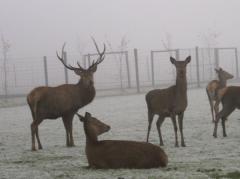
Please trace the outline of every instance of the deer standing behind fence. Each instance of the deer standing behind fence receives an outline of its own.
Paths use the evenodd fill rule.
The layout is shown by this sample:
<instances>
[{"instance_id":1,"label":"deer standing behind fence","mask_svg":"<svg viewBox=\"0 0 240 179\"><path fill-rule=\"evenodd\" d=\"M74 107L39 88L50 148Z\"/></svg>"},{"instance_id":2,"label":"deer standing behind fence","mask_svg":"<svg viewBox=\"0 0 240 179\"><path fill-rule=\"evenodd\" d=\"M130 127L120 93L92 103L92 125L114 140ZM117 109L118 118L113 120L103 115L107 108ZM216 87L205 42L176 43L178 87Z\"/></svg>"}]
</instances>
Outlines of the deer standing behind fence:
<instances>
[{"instance_id":1,"label":"deer standing behind fence","mask_svg":"<svg viewBox=\"0 0 240 179\"><path fill-rule=\"evenodd\" d=\"M110 126L107 125L95 118L91 116L91 114L86 112L85 117L82 116L76 113L81 121L82 121L86 137L86 148L85 150L90 168L118 169L121 168L149 168L166 167L168 162L168 158L165 152L158 146L149 143L143 142L132 141L114 140L103 140L99 141L98 136L110 130Z\"/></svg>"},{"instance_id":2,"label":"deer standing behind fence","mask_svg":"<svg viewBox=\"0 0 240 179\"><path fill-rule=\"evenodd\" d=\"M222 94L223 96L224 88L226 87L227 81L228 79L232 79L233 77L234 76L221 68L217 69L214 70L216 71L218 78L218 80L213 80L209 82L206 88L206 91L210 105L212 117L212 122L216 121L215 120L215 115L218 113L219 109L219 103L220 105Z\"/></svg>"},{"instance_id":3,"label":"deer standing behind fence","mask_svg":"<svg viewBox=\"0 0 240 179\"><path fill-rule=\"evenodd\" d=\"M183 122L184 112L187 106L187 87L186 70L187 64L191 61L191 57L189 56L184 60L186 61L177 61L172 57L170 57L170 59L171 63L175 65L176 69L176 85L170 87L165 89L157 89L150 91L146 94L146 100L148 111L148 120L147 143L148 141L152 122L155 114L159 115L159 117L156 124L160 140L160 145L164 145L163 143L161 131L161 126L165 118L166 117L170 117L173 123L174 130L175 134L175 146L178 147L177 127L176 120L176 115L178 115L178 122L181 135L181 146L185 146L184 138L183 133Z\"/></svg>"},{"instance_id":4,"label":"deer standing behind fence","mask_svg":"<svg viewBox=\"0 0 240 179\"><path fill-rule=\"evenodd\" d=\"M97 65L101 63L104 59L105 55L105 43L103 52L100 52L96 43L94 39L93 40L96 48L99 55L99 58L90 65L88 69L85 69L81 67L80 63L77 63L79 67L72 67L71 65L67 65L64 61L63 56L65 44L63 45L62 50L62 56L60 57L57 52L57 58L61 61L66 68L75 72L81 78L77 84L65 84L55 87L38 87L34 89L28 94L27 99L28 104L30 108L33 120L31 126L32 148L33 151L36 150L35 145L35 135L38 143L38 148L42 150L42 146L39 138L38 129L38 125L45 119L55 119L62 116L63 123L66 131L66 145L70 147L70 146L74 146L74 142L72 132L72 123L74 115L79 109L88 104L91 103L95 96L95 92L93 75L97 69Z\"/></svg>"}]
</instances>

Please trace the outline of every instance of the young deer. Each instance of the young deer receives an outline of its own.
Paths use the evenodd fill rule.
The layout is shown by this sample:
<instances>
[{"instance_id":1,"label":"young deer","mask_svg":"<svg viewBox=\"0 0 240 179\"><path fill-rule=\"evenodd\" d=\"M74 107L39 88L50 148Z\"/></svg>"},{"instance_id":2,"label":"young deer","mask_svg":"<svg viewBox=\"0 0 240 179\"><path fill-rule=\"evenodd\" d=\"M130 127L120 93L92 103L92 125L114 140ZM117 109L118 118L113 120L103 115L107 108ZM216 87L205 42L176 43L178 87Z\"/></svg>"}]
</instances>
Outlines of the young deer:
<instances>
[{"instance_id":1,"label":"young deer","mask_svg":"<svg viewBox=\"0 0 240 179\"><path fill-rule=\"evenodd\" d=\"M186 68L187 64L191 61L191 57L189 56L188 56L185 61L177 61L172 57L170 57L170 59L171 63L175 65L177 74L176 79L176 85L170 87L165 89L157 89L150 91L146 94L146 100L148 111L148 121L147 142L148 142L150 130L151 130L151 125L155 114L159 115L159 117L156 124L159 135L160 141L160 145L164 145L163 142L161 132L161 126L166 116L167 117L171 117L173 124L175 135L175 146L178 147L177 127L176 120L176 115L178 115L178 120L181 136L181 146L185 147L185 144L183 134L183 122L184 112L187 106L187 87L186 72Z\"/></svg>"},{"instance_id":2,"label":"young deer","mask_svg":"<svg viewBox=\"0 0 240 179\"><path fill-rule=\"evenodd\" d=\"M168 158L165 152L158 146L149 143L132 141L112 140L106 140L98 141L98 136L110 130L110 126L107 125L95 118L91 116L91 114L86 112L85 117L81 116L82 115L77 114L79 118L83 123L83 125L86 137L86 148L85 150L90 168L119 169L117 168L139 168L137 169L149 168L166 167L168 162Z\"/></svg>"},{"instance_id":3,"label":"young deer","mask_svg":"<svg viewBox=\"0 0 240 179\"><path fill-rule=\"evenodd\" d=\"M226 87L227 81L228 79L232 79L233 77L234 76L226 71L225 71L221 68L217 69L215 69L216 72L219 80L213 80L209 82L206 88L206 91L210 105L211 109L212 118L212 122L216 121L215 120L215 115L218 113L219 109L219 103L220 105L222 94L223 96L224 88Z\"/></svg>"},{"instance_id":4,"label":"young deer","mask_svg":"<svg viewBox=\"0 0 240 179\"><path fill-rule=\"evenodd\" d=\"M240 109L240 87L238 86L228 86L230 87L226 87L225 93L223 95L221 99L222 104L222 108L220 112L216 114L216 118L215 123L213 135L216 139L217 135L217 126L220 119L222 120L223 136L224 137L226 137L227 136L225 126L225 121L226 121L228 116L237 108L238 109Z\"/></svg>"},{"instance_id":5,"label":"young deer","mask_svg":"<svg viewBox=\"0 0 240 179\"><path fill-rule=\"evenodd\" d=\"M73 71L80 76L80 81L76 84L65 84L55 87L38 87L34 89L28 94L27 99L28 104L30 108L33 120L31 125L32 147L32 151L36 150L35 145L35 135L38 143L38 148L42 150L42 146L39 138L38 131L38 125L45 119L55 119L59 117L63 117L62 118L66 132L66 146L74 146L74 142L72 134L72 122L74 114L81 108L86 105L90 103L94 99L95 95L95 91L93 77L94 71L95 73L97 69L97 65L101 63L104 59L105 47L104 43L104 49L101 54L96 43L93 38L94 43L99 55L98 59L90 65L88 69L83 69L79 63L77 68L69 65L65 64L64 59L57 54L58 59L61 61L66 68ZM63 57L65 43L62 48L62 55Z\"/></svg>"}]
</instances>

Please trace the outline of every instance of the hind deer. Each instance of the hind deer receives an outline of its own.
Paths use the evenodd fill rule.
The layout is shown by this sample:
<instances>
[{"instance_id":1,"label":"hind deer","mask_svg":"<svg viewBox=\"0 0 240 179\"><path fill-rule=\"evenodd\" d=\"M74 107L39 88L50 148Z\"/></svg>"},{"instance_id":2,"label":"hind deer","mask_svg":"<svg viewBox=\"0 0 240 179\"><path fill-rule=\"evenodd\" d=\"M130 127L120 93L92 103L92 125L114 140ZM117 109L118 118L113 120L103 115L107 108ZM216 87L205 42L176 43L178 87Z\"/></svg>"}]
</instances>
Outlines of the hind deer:
<instances>
[{"instance_id":1,"label":"hind deer","mask_svg":"<svg viewBox=\"0 0 240 179\"><path fill-rule=\"evenodd\" d=\"M91 114L86 112L84 117L76 113L80 119L83 123L86 139L86 146L85 150L87 158L89 164L89 168L115 169L124 168L129 168L127 169L136 168L141 169L145 168L149 168L166 167L168 162L168 158L165 152L158 146L149 143L143 142L130 141L116 140L103 140L99 141L98 136L110 130L110 127L99 120L91 116Z\"/></svg>"},{"instance_id":2,"label":"hind deer","mask_svg":"<svg viewBox=\"0 0 240 179\"><path fill-rule=\"evenodd\" d=\"M223 89L226 87L227 81L228 80L233 78L234 76L226 71L225 71L221 68L217 69L215 69L216 72L219 80L213 80L209 82L206 88L206 91L208 98L211 109L212 118L212 122L216 121L215 120L215 115L218 113L219 109L219 105L221 101L221 98L225 90Z\"/></svg>"},{"instance_id":3,"label":"hind deer","mask_svg":"<svg viewBox=\"0 0 240 179\"><path fill-rule=\"evenodd\" d=\"M213 135L216 139L217 137L217 129L218 123L220 119L222 120L223 136L223 137L227 137L225 126L225 121L226 121L228 116L237 108L238 109L240 109L240 87L238 86L230 86L225 88L226 89L224 94L223 95L221 99L222 104L222 108L220 112L216 114L216 120L213 122L215 122Z\"/></svg>"},{"instance_id":4,"label":"hind deer","mask_svg":"<svg viewBox=\"0 0 240 179\"><path fill-rule=\"evenodd\" d=\"M105 55L105 44L102 52L100 52L96 43L94 39L93 40L96 48L99 55L99 58L95 61L86 69L82 68L80 64L77 61L78 67L74 67L65 63L63 57L64 50L65 44L63 45L62 50L62 54L60 57L57 52L57 57L66 68L70 70L75 72L76 75L80 76L80 81L76 84L65 84L55 87L38 87L34 89L28 94L27 99L28 104L30 108L33 120L31 127L32 147L32 151L36 151L35 142L35 135L38 143L38 148L42 150L42 147L39 136L38 131L38 125L45 119L55 119L61 117L66 131L66 145L69 147L74 146L74 142L72 132L72 123L74 115L79 109L88 104L91 103L95 96L95 92L93 75L97 69L97 65L101 63L104 59Z\"/></svg>"},{"instance_id":5,"label":"hind deer","mask_svg":"<svg viewBox=\"0 0 240 179\"><path fill-rule=\"evenodd\" d=\"M176 68L176 83L175 85L165 89L156 89L148 92L145 96L148 110L148 122L147 141L148 143L149 136L154 115L157 114L159 117L156 124L160 140L160 145L164 145L161 132L161 126L165 119L165 117L170 117L173 123L174 130L175 134L175 146L178 147L177 127L176 120L176 115L178 115L178 122L181 135L181 146L185 147L183 132L183 122L184 112L187 106L187 87L186 70L187 64L191 61L191 57L189 56L183 61L176 61L173 57L169 57L171 62Z\"/></svg>"}]
</instances>

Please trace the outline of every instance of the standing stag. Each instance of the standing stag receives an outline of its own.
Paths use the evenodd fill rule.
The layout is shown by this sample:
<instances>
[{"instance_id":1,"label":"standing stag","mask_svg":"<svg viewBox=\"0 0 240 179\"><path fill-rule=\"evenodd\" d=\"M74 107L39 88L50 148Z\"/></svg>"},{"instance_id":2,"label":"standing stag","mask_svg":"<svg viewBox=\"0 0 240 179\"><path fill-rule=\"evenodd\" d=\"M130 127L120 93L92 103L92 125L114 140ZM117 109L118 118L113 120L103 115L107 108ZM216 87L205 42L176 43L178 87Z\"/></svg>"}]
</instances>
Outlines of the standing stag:
<instances>
[{"instance_id":1,"label":"standing stag","mask_svg":"<svg viewBox=\"0 0 240 179\"><path fill-rule=\"evenodd\" d=\"M185 147L185 145L183 133L183 122L184 112L187 106L187 87L186 72L186 68L187 64L191 61L191 57L189 56L184 60L186 61L177 61L172 57L170 57L170 59L171 63L175 65L176 69L176 85L170 87L165 89L156 89L151 91L146 94L146 100L148 111L148 121L147 142L148 142L150 130L151 130L151 125L155 114L159 115L159 117L156 124L160 140L160 145L164 145L163 142L161 132L161 126L165 118L166 117L170 117L173 123L174 130L175 134L175 146L178 147L177 127L176 120L176 115L178 115L178 122L181 135L181 146Z\"/></svg>"},{"instance_id":2,"label":"standing stag","mask_svg":"<svg viewBox=\"0 0 240 179\"><path fill-rule=\"evenodd\" d=\"M226 71L225 71L221 68L217 69L215 69L216 72L219 80L213 80L209 82L206 88L206 91L210 105L211 109L212 118L212 122L216 121L215 120L215 115L218 113L219 109L219 105L221 101L221 98L225 90L223 89L226 87L227 81L228 79L232 79L233 77L234 76Z\"/></svg>"},{"instance_id":3,"label":"standing stag","mask_svg":"<svg viewBox=\"0 0 240 179\"><path fill-rule=\"evenodd\" d=\"M42 150L42 146L39 138L38 131L38 125L45 119L55 119L59 117L63 117L62 118L66 132L66 146L74 146L74 142L72 132L72 123L74 115L79 109L88 104L93 100L95 96L95 92L93 75L97 69L97 65L101 63L104 59L105 55L105 43L103 52L100 52L98 47L94 39L93 40L96 48L99 55L98 59L90 65L88 69L83 69L77 61L78 67L72 67L71 65L67 65L64 61L63 56L65 43L62 48L62 53L61 57L57 54L58 58L66 68L73 71L80 76L80 81L76 84L65 84L55 87L38 87L34 89L28 94L27 99L28 104L30 108L33 120L31 125L32 147L32 151L36 150L35 145L35 135L38 143L38 148Z\"/></svg>"}]
</instances>

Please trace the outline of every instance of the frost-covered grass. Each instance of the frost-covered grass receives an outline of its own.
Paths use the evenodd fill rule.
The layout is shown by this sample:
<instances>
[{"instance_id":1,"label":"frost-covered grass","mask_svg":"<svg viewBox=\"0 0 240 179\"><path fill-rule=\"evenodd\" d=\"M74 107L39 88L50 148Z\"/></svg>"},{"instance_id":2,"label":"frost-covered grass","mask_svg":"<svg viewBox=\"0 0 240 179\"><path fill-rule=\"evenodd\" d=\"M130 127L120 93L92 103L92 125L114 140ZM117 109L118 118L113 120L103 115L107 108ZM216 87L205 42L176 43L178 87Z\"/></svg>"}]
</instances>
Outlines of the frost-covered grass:
<instances>
[{"instance_id":1,"label":"frost-covered grass","mask_svg":"<svg viewBox=\"0 0 240 179\"><path fill-rule=\"evenodd\" d=\"M184 124L184 130L185 140L187 147L174 148L174 133L172 123L168 117L162 125L164 144L164 149L169 157L169 163L168 167L164 169L136 170L94 170L86 168L87 162L84 150L85 144L85 137L83 131L82 125L75 116L74 123L74 136L76 147L68 148L65 145L65 131L61 119L53 120L45 120L40 126L39 131L43 149L36 152L31 152L30 124L32 119L27 105L10 108L0 108L0 178L27 178L31 179L36 178L95 178L119 178L132 179L178 178L240 178L240 122L239 118L240 111L236 111L231 115L226 123L228 137L223 139L221 125L219 125L217 139L212 138L213 126L211 119L209 105L205 93L205 89L193 89L188 91L189 105L185 113ZM92 104L78 111L83 114L88 110L94 116L108 124L111 125L111 131L101 136L100 139L116 139L144 141L146 139L147 119L147 113L144 94L138 95L96 98ZM159 140L155 124L157 116L155 118L150 136L150 143L158 144Z\"/></svg>"}]
</instances>

